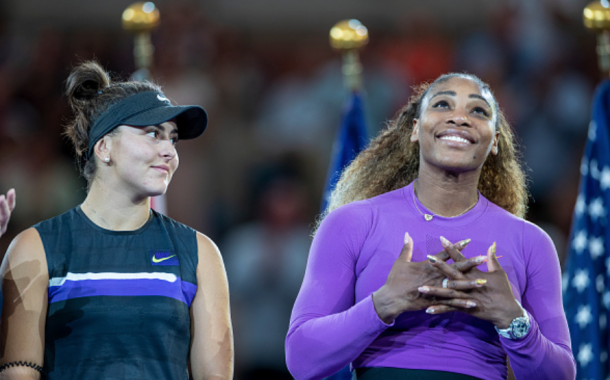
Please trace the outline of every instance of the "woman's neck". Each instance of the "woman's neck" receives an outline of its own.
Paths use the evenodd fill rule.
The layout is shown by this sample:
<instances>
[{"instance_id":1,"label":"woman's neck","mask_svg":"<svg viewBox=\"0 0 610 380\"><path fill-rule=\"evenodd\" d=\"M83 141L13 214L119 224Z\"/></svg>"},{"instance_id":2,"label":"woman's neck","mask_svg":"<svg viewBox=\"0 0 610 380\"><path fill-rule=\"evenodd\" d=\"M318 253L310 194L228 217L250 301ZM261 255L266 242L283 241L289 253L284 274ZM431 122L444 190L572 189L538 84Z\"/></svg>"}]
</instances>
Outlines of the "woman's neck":
<instances>
[{"instance_id":1,"label":"woman's neck","mask_svg":"<svg viewBox=\"0 0 610 380\"><path fill-rule=\"evenodd\" d=\"M99 226L105 229L119 231L128 231L138 229L144 225L148 219L150 214L150 199L134 200L129 198L123 194L94 182L91 187L84 202L80 207L86 216Z\"/></svg>"},{"instance_id":2,"label":"woman's neck","mask_svg":"<svg viewBox=\"0 0 610 380\"><path fill-rule=\"evenodd\" d=\"M443 172L431 173L420 170L418 178L413 185L415 193L421 204L436 215L447 217L451 217L460 215L474 206L478 200L478 190L477 190L480 172L454 173Z\"/></svg>"}]
</instances>

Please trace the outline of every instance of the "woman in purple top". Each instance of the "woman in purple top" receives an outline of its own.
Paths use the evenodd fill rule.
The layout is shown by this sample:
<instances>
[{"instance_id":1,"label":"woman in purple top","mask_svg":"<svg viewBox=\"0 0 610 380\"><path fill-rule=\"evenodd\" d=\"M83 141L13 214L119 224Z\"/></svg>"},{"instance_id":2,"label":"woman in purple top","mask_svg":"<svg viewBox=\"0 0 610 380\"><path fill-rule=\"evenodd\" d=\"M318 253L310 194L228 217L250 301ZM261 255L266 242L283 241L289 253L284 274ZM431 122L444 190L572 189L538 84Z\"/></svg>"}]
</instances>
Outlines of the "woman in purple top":
<instances>
[{"instance_id":1,"label":"woman in purple top","mask_svg":"<svg viewBox=\"0 0 610 380\"><path fill-rule=\"evenodd\" d=\"M507 357L517 379L574 379L575 365L561 299L561 276L558 258L551 239L538 227L524 220L527 198L524 175L518 161L511 130L488 86L472 75L448 74L420 88L396 118L344 172L331 198L330 211L318 226L311 249L303 285L294 307L286 343L287 365L296 379L319 379L332 374L351 362L357 379L507 379Z\"/></svg>"}]
</instances>

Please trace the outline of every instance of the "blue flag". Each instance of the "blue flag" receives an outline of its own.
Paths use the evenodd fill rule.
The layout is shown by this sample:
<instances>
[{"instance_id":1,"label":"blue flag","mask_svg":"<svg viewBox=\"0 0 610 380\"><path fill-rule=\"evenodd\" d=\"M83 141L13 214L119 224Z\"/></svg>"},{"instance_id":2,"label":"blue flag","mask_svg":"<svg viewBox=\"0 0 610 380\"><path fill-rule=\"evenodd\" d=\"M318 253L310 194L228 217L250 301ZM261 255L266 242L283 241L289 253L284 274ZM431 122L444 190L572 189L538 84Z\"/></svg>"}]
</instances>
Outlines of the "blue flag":
<instances>
[{"instance_id":1,"label":"blue flag","mask_svg":"<svg viewBox=\"0 0 610 380\"><path fill-rule=\"evenodd\" d=\"M342 114L341 125L338 131L333 147L333 151L331 159L325 188L322 201L322 212L325 211L328 205L330 195L337 183L343 170L358 154L366 145L368 141L368 135L365 121L363 105L361 94L354 90L344 106ZM352 380L352 375L349 365L335 374L324 380Z\"/></svg>"},{"instance_id":2,"label":"blue flag","mask_svg":"<svg viewBox=\"0 0 610 380\"><path fill-rule=\"evenodd\" d=\"M598 87L594 100L592 120L589 127L587 144L581 166L581 176L579 193L574 212L567 265L563 278L563 301L570 332L573 352L577 362L577 379L609 379L608 345L608 312L610 305L610 228L607 208L610 204L610 81L605 81Z\"/></svg>"},{"instance_id":3,"label":"blue flag","mask_svg":"<svg viewBox=\"0 0 610 380\"><path fill-rule=\"evenodd\" d=\"M366 145L368 141L368 135L365 121L363 105L361 94L355 91L353 91L345 106L342 115L341 125L334 143L332 155L326 184L322 202L322 213L326 210L331 192L335 187L343 170L357 155Z\"/></svg>"}]
</instances>

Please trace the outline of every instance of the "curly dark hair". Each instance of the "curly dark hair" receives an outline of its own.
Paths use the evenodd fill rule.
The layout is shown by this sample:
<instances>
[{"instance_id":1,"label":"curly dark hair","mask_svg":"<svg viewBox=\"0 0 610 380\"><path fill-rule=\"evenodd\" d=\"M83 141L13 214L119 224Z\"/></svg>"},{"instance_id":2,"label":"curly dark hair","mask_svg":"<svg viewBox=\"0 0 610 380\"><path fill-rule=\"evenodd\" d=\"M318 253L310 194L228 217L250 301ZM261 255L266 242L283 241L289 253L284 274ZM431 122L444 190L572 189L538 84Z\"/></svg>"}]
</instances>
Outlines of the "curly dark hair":
<instances>
[{"instance_id":1,"label":"curly dark hair","mask_svg":"<svg viewBox=\"0 0 610 380\"><path fill-rule=\"evenodd\" d=\"M90 129L95 122L109 107L123 99L141 92L150 91L161 91L159 86L150 82L120 81L113 82L107 72L96 61L86 61L74 68L71 72L66 82L66 95L74 116L64 127L64 135L68 137L74 146L77 158L77 162L80 172L90 185L95 175L97 165L96 156L87 157Z\"/></svg>"},{"instance_id":2,"label":"curly dark hair","mask_svg":"<svg viewBox=\"0 0 610 380\"><path fill-rule=\"evenodd\" d=\"M367 199L408 185L417 178L420 161L420 145L410 141L413 128L413 120L420 117L422 110L422 103L429 91L437 85L456 77L467 78L477 83L482 90L489 91L493 99L493 107L497 113L496 128L499 133L498 154L488 156L483 166L477 187L483 196L516 216L523 217L527 210L528 194L526 184L526 176L520 164L520 156L516 144L514 134L504 115L500 110L489 86L473 74L451 73L441 76L432 83L425 83L414 88L414 93L409 101L388 124L386 129L379 134L343 171L335 189L331 194L328 208L319 218L316 228L327 214L340 206L359 200Z\"/></svg>"}]
</instances>

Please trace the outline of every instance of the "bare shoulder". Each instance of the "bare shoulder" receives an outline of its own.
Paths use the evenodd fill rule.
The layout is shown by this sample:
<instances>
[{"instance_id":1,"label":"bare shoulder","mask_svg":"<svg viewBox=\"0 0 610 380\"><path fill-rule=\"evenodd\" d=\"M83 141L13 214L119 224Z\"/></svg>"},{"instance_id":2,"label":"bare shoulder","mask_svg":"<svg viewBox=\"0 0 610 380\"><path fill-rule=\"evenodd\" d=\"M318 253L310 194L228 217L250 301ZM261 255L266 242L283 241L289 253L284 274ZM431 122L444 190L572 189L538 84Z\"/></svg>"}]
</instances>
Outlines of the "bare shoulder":
<instances>
[{"instance_id":1,"label":"bare shoulder","mask_svg":"<svg viewBox=\"0 0 610 380\"><path fill-rule=\"evenodd\" d=\"M197 231L196 238L197 236L198 253L199 261L203 262L222 263L222 259L219 248L210 238L203 234Z\"/></svg>"},{"instance_id":2,"label":"bare shoulder","mask_svg":"<svg viewBox=\"0 0 610 380\"><path fill-rule=\"evenodd\" d=\"M35 228L29 228L16 236L10 244L2 263L0 270L2 276L9 276L17 274L28 275L44 275L48 276L48 272L46 258L43 244L40 236L38 232Z\"/></svg>"}]
</instances>

